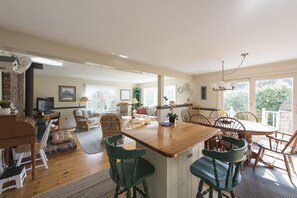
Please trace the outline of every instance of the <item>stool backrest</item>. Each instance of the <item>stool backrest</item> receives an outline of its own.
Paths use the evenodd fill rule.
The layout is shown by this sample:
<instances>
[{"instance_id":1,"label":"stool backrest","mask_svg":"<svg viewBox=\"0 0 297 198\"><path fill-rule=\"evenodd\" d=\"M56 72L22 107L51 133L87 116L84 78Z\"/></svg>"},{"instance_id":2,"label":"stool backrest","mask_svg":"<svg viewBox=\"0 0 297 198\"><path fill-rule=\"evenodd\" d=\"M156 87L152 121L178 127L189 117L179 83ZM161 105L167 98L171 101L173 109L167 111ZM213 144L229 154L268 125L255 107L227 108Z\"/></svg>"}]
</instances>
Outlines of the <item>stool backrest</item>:
<instances>
[{"instance_id":1,"label":"stool backrest","mask_svg":"<svg viewBox=\"0 0 297 198\"><path fill-rule=\"evenodd\" d=\"M223 152L210 150L205 150L207 149L202 150L203 155L211 158L212 160L213 167L211 168L210 166L210 171L213 170L214 172L215 177L216 185L219 186L225 185L226 186L230 185L230 181L235 182L237 182L237 178L240 176L240 172L242 168L243 162L247 153L248 145L245 139L237 139L230 137L224 136L223 135L222 140L228 142L233 145L231 150ZM220 170L220 166L224 165L222 164L228 165L228 167L227 172L226 172L224 177L221 175L218 175L218 173L222 174ZM219 177L220 176L220 178L225 178L225 181L219 180Z\"/></svg>"},{"instance_id":2,"label":"stool backrest","mask_svg":"<svg viewBox=\"0 0 297 198\"><path fill-rule=\"evenodd\" d=\"M110 165L112 173L111 176L115 183L122 183L126 185L132 184L137 180L139 175L136 175L136 170L138 162L138 158L146 154L146 150L144 149L127 150L120 146L117 146L117 140L119 140L123 138L122 134L118 134L116 135L107 137L106 140L106 147ZM129 167L134 167L133 174L131 175L125 174L124 170L128 167L129 165ZM141 168L145 169L145 166ZM131 162L132 163L134 164L131 166Z\"/></svg>"}]
</instances>

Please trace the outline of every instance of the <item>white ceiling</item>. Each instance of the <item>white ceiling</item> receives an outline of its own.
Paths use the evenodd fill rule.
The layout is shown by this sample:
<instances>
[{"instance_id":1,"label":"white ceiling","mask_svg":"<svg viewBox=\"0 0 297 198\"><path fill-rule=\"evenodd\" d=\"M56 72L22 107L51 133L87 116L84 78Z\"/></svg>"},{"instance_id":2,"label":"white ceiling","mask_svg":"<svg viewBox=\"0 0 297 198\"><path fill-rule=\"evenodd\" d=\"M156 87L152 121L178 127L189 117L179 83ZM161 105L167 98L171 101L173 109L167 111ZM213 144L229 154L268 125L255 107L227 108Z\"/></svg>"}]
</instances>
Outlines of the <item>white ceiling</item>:
<instances>
[{"instance_id":1,"label":"white ceiling","mask_svg":"<svg viewBox=\"0 0 297 198\"><path fill-rule=\"evenodd\" d=\"M162 67L166 67L189 74L197 74L221 70L221 61L225 60L225 69L236 68L241 60L241 54L246 52L250 54L242 66L247 66L288 60L297 59L297 0L282 1L278 0L190 0L186 1L174 0L96 0L81 1L77 0L52 0L48 1L28 0L24 1L14 0L2 0L0 8L0 27L14 30L68 44L108 54L112 53L126 55L129 59Z\"/></svg>"}]
</instances>

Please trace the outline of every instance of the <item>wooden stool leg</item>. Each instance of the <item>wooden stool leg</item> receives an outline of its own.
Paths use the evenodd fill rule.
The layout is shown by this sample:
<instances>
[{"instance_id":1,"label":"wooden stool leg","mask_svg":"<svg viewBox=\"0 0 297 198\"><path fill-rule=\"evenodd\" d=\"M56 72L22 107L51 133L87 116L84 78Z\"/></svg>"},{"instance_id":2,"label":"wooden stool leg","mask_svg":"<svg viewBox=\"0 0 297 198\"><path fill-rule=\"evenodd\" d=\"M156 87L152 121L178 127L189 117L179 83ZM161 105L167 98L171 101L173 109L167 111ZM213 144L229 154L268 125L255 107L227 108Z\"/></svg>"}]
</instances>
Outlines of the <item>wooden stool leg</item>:
<instances>
[{"instance_id":1,"label":"wooden stool leg","mask_svg":"<svg viewBox=\"0 0 297 198\"><path fill-rule=\"evenodd\" d=\"M196 197L201 197L202 193L203 185L204 183L202 179L201 179L199 183L198 192Z\"/></svg>"},{"instance_id":2,"label":"wooden stool leg","mask_svg":"<svg viewBox=\"0 0 297 198\"><path fill-rule=\"evenodd\" d=\"M148 198L150 197L148 190L148 187L146 179L144 179L143 183L144 193L145 191L145 196Z\"/></svg>"},{"instance_id":3,"label":"wooden stool leg","mask_svg":"<svg viewBox=\"0 0 297 198\"><path fill-rule=\"evenodd\" d=\"M133 198L137 198L137 194L136 187L137 186L133 187Z\"/></svg>"},{"instance_id":4,"label":"wooden stool leg","mask_svg":"<svg viewBox=\"0 0 297 198\"><path fill-rule=\"evenodd\" d=\"M235 193L232 189L230 192L232 198L235 198Z\"/></svg>"},{"instance_id":5,"label":"wooden stool leg","mask_svg":"<svg viewBox=\"0 0 297 198\"><path fill-rule=\"evenodd\" d=\"M131 198L131 188L127 188L127 191L126 198Z\"/></svg>"},{"instance_id":6,"label":"wooden stool leg","mask_svg":"<svg viewBox=\"0 0 297 198\"><path fill-rule=\"evenodd\" d=\"M115 191L114 198L118 198L119 193L118 195L118 193L120 189L120 186L118 185L116 185Z\"/></svg>"}]
</instances>

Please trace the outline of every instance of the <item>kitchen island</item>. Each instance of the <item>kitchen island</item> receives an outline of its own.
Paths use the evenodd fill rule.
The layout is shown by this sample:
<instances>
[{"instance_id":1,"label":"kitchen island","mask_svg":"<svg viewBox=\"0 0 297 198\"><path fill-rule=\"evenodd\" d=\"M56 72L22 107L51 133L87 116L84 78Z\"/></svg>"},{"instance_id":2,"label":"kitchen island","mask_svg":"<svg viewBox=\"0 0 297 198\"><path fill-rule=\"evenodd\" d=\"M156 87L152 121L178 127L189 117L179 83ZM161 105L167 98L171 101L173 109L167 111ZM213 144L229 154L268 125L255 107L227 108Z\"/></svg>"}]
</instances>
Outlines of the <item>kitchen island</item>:
<instances>
[{"instance_id":1,"label":"kitchen island","mask_svg":"<svg viewBox=\"0 0 297 198\"><path fill-rule=\"evenodd\" d=\"M195 197L198 189L198 179L190 173L189 168L191 164L202 156L201 152L204 147L204 141L212 137L221 131L218 129L200 125L182 122L171 126L162 126L155 122L139 128L123 130L121 134L128 136L136 141L136 148L147 148L147 155L143 156L154 165L156 169L155 175L148 179L149 191L151 197L158 198Z\"/></svg>"}]
</instances>

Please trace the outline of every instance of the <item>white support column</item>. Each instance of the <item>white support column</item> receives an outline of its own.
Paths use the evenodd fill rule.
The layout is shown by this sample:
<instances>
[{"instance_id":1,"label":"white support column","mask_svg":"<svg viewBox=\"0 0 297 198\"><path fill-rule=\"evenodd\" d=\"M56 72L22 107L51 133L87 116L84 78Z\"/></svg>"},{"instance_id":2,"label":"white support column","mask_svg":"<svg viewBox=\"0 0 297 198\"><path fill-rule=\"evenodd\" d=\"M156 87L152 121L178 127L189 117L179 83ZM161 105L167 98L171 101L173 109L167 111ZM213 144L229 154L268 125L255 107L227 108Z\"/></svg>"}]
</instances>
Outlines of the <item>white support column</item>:
<instances>
[{"instance_id":1,"label":"white support column","mask_svg":"<svg viewBox=\"0 0 297 198\"><path fill-rule=\"evenodd\" d=\"M162 106L163 105L164 91L164 76L162 75L158 75L158 106ZM158 109L157 112L157 121L160 122L161 120L161 113L162 109Z\"/></svg>"},{"instance_id":2,"label":"white support column","mask_svg":"<svg viewBox=\"0 0 297 198\"><path fill-rule=\"evenodd\" d=\"M262 124L267 124L266 119L266 109L264 108L262 108Z\"/></svg>"}]
</instances>

